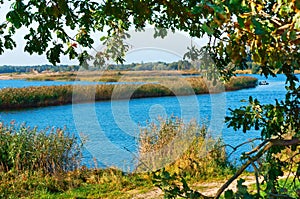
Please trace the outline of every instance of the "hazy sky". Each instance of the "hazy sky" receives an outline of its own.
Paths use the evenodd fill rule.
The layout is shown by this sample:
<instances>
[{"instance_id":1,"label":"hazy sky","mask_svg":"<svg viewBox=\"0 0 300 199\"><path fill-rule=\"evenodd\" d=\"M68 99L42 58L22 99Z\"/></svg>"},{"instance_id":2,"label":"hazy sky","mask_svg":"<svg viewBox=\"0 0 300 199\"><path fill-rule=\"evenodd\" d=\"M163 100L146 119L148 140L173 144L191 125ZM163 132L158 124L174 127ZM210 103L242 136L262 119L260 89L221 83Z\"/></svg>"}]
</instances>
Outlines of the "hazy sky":
<instances>
[{"instance_id":1,"label":"hazy sky","mask_svg":"<svg viewBox=\"0 0 300 199\"><path fill-rule=\"evenodd\" d=\"M184 53L183 50L187 51L187 46L191 45L191 38L185 34L179 33L173 34L169 34L167 38L163 39L154 39L153 36L154 32L152 31L146 31L146 33L139 33L137 34L133 32L133 36L129 39L128 43L131 48L127 55L125 59L129 63L136 62L143 62L158 61L171 62L181 60ZM4 54L0 55L0 65L37 65L50 64L46 58L45 54L40 56L36 54L31 55L23 51L25 46L25 42L23 38L25 34L27 34L28 30L24 28L19 29L14 37L18 47L13 50L6 50ZM5 19L6 14L9 10L9 5L6 0L6 3L0 7L0 23L6 20ZM61 64L69 64L74 65L78 64L78 60L69 60L67 56L61 56ZM93 48L100 49L101 44L99 40L101 33L99 33L94 35L95 44ZM201 45L207 41L206 39L197 40L193 40L194 44Z\"/></svg>"}]
</instances>

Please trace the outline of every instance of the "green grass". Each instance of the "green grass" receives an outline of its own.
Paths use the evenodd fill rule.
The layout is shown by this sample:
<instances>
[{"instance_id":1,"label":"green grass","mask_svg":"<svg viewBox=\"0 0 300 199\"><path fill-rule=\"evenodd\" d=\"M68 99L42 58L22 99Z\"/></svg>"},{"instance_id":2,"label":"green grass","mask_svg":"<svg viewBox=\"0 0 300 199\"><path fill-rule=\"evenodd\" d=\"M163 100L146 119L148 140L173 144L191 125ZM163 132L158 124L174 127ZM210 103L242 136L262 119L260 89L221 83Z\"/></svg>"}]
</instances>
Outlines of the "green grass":
<instances>
[{"instance_id":1,"label":"green grass","mask_svg":"<svg viewBox=\"0 0 300 199\"><path fill-rule=\"evenodd\" d=\"M5 198L81 198L132 198L132 196L140 192L151 190L153 187L151 179L149 175L129 174L125 174L118 170L112 169L83 169L70 172L62 173L54 175L46 175L39 172L29 173L31 172L18 173L0 173L0 197ZM136 190L133 193L132 190Z\"/></svg>"}]
</instances>

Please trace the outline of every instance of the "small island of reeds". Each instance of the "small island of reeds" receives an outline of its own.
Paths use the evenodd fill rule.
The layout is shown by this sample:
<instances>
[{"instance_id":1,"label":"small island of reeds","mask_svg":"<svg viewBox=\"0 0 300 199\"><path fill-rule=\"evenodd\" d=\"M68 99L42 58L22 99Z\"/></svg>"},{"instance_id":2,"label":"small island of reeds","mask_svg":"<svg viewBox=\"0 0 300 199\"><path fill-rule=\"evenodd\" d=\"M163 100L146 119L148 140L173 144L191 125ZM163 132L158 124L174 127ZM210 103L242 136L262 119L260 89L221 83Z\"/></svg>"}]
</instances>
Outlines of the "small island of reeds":
<instances>
[{"instance_id":1,"label":"small island of reeds","mask_svg":"<svg viewBox=\"0 0 300 199\"><path fill-rule=\"evenodd\" d=\"M5 88L0 90L0 110L6 110L50 106L97 101L140 98L172 96L195 95L202 94L223 92L255 87L258 83L256 78L244 76L234 77L228 82L224 83L216 83L209 81L202 77L179 77L171 76L169 77L160 77L159 81L152 77L147 77L147 79L140 79L135 83L122 79L122 84L106 84L84 85L75 84L73 85L49 86L26 87L22 88Z\"/></svg>"}]
</instances>

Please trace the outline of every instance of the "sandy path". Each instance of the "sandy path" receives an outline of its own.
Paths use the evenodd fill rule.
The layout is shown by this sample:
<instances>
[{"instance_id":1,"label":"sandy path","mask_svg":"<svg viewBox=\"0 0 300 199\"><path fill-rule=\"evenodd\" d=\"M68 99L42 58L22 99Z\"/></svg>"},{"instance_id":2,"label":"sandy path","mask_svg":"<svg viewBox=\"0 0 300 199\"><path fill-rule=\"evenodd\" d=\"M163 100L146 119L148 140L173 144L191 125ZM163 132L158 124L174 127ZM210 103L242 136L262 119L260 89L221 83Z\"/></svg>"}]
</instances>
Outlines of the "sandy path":
<instances>
[{"instance_id":1,"label":"sandy path","mask_svg":"<svg viewBox=\"0 0 300 199\"><path fill-rule=\"evenodd\" d=\"M193 185L192 186L194 190L198 190L201 194L208 196L213 196L217 193L218 189L227 181L219 181L217 182L209 182L197 183ZM152 190L145 193L141 193L135 192L137 193L131 193L134 195L133 199L143 199L141 198L150 199L162 199L163 197L163 192L158 188L153 188ZM243 184L244 185L248 186L256 183L255 178L254 176L243 176L245 177L241 177L246 180ZM237 190L236 185L237 187L237 180L236 180L227 188L235 191Z\"/></svg>"}]
</instances>

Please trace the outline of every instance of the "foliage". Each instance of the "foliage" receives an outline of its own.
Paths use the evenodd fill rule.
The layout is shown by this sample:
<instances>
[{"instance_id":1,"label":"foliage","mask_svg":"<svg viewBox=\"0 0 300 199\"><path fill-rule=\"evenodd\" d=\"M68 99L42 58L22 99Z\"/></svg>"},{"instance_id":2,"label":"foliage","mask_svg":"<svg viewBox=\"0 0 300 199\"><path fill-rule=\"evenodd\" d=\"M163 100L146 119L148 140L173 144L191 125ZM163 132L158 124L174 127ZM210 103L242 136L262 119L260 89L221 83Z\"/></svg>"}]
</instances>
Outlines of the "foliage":
<instances>
[{"instance_id":1,"label":"foliage","mask_svg":"<svg viewBox=\"0 0 300 199\"><path fill-rule=\"evenodd\" d=\"M191 189L190 188L187 183L185 179L176 173L172 174L171 174L163 169L164 170L160 170L153 173L153 183L162 190L164 191L164 198L169 199L177 198L177 196L181 197L182 198L210 198L204 196L200 193Z\"/></svg>"},{"instance_id":2,"label":"foliage","mask_svg":"<svg viewBox=\"0 0 300 199\"><path fill-rule=\"evenodd\" d=\"M91 36L93 32L107 30L107 36L100 38L108 47L102 52L96 55L98 63L108 56L115 58L114 60L122 62L127 46L121 42L128 37L126 30L133 26L138 30L142 29L148 24L154 25L157 30L155 36L164 36L167 32L163 29L182 30L195 37L201 37L205 34L210 37L210 43L205 49L222 73L231 73L234 68L227 67L228 63L232 62L238 66L245 65L246 58L250 54L253 61L261 64L262 71L265 75L273 74L272 69L277 68L285 73L289 73L287 69L291 67L300 68L297 59L297 46L300 40L298 33L300 27L299 4L294 1L254 1L248 4L245 0L225 1L213 0L200 2L192 1L186 1L182 3L162 1L155 1L149 0L141 2L124 1L120 2L110 1L99 3L91 1L60 1L56 2L48 1L41 3L34 0L27 1L19 1L11 3L10 11L6 15L6 21L1 24L0 34L4 36L1 40L0 53L5 49L13 49L16 45L12 37L20 27L30 27L24 38L27 42L24 51L41 54L45 52L50 62L54 64L59 63L61 54L68 54L70 59L79 58L81 65L87 57L86 49L79 52L78 45L89 48L93 47L94 40ZM35 23L39 25L35 27L31 25Z\"/></svg>"},{"instance_id":3,"label":"foliage","mask_svg":"<svg viewBox=\"0 0 300 199\"><path fill-rule=\"evenodd\" d=\"M268 104L266 105L261 105L258 100L249 98L249 105L239 108L241 109L231 110L231 116L226 118L228 125L233 127L235 129L242 129L244 133L253 128L261 131L261 138L262 142L250 152L243 154L242 158L251 160L253 165L265 152L266 154L266 164L257 171L258 175L262 175L267 183L266 191L269 198L281 192L281 189L286 188L279 185L278 180L280 176L284 176L284 172L288 172L288 176L293 175L294 180L295 179L299 178L300 159L299 152L300 152L299 141L299 92L293 93L288 92L285 101L276 101L275 105Z\"/></svg>"},{"instance_id":4,"label":"foliage","mask_svg":"<svg viewBox=\"0 0 300 199\"><path fill-rule=\"evenodd\" d=\"M73 170L80 167L81 145L77 139L72 135L66 134L62 129L54 129L39 131L35 128L31 128L23 124L18 127L12 121L11 124L7 125L0 123L0 172L8 172L41 171L48 174L53 173L59 173L63 171Z\"/></svg>"},{"instance_id":5,"label":"foliage","mask_svg":"<svg viewBox=\"0 0 300 199\"><path fill-rule=\"evenodd\" d=\"M17 66L3 65L5 66L0 66L0 73L25 73L35 71L39 72L48 71L54 72L71 71L77 71L79 68L79 66L75 66L61 65L57 66L47 65L27 66Z\"/></svg>"}]
</instances>

